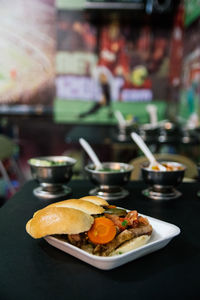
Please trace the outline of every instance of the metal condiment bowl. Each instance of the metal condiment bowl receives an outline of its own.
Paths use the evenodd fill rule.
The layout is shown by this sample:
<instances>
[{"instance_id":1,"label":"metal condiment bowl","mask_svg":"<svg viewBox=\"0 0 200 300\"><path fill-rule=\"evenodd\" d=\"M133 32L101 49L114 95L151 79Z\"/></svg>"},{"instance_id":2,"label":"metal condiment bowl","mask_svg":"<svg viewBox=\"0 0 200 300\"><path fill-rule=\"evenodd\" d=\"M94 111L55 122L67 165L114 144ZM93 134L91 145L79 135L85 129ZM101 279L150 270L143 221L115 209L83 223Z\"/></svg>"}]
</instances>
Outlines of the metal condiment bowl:
<instances>
[{"instance_id":1,"label":"metal condiment bowl","mask_svg":"<svg viewBox=\"0 0 200 300\"><path fill-rule=\"evenodd\" d=\"M184 173L186 168L183 164L175 162L165 162L171 164L175 166L181 167L181 170L169 171L162 171L152 170L147 167L142 167L142 176L145 182L150 185L172 186L176 186L180 184L181 183L184 176ZM164 162L160 162L163 163L165 163Z\"/></svg>"},{"instance_id":2,"label":"metal condiment bowl","mask_svg":"<svg viewBox=\"0 0 200 300\"><path fill-rule=\"evenodd\" d=\"M96 185L118 186L124 186L129 180L131 173L133 169L133 166L128 164L116 162L103 162L102 164L103 168L107 169L111 169L115 171L111 172L105 171L103 170L99 170L95 168L94 164L86 165L85 169L88 174L91 181Z\"/></svg>"},{"instance_id":3,"label":"metal condiment bowl","mask_svg":"<svg viewBox=\"0 0 200 300\"><path fill-rule=\"evenodd\" d=\"M41 157L36 157L31 159L30 158L28 162L30 166L32 175L34 179L35 179L44 187L49 185L50 186L58 184L64 184L68 183L72 176L73 172L73 167L76 162L76 160L70 157L66 156L45 156ZM46 165L40 165L39 161L44 161L63 162L59 165L54 165L50 166ZM39 163L33 163L33 159Z\"/></svg>"},{"instance_id":4,"label":"metal condiment bowl","mask_svg":"<svg viewBox=\"0 0 200 300\"><path fill-rule=\"evenodd\" d=\"M117 162L102 162L103 170L99 170L95 168L94 164L90 164L85 167L85 169L87 173L89 178L93 184L97 186L97 188L93 190L90 191L90 194L93 195L101 196L103 198L107 200L114 200L126 197L128 195L128 191L122 188L125 184L129 181L131 173L133 169L133 166L129 164ZM103 169L110 169L115 170L112 172L106 171Z\"/></svg>"},{"instance_id":5,"label":"metal condiment bowl","mask_svg":"<svg viewBox=\"0 0 200 300\"><path fill-rule=\"evenodd\" d=\"M143 166L141 170L142 172L142 177L145 183L150 187L148 193L149 198L162 200L169 199L178 198L176 197L180 196L180 192L176 191L175 188L177 186L182 182L184 175L186 167L183 164L175 162L160 162L163 163L168 163L181 168L180 170L164 171L160 171L149 169L148 166Z\"/></svg>"}]
</instances>

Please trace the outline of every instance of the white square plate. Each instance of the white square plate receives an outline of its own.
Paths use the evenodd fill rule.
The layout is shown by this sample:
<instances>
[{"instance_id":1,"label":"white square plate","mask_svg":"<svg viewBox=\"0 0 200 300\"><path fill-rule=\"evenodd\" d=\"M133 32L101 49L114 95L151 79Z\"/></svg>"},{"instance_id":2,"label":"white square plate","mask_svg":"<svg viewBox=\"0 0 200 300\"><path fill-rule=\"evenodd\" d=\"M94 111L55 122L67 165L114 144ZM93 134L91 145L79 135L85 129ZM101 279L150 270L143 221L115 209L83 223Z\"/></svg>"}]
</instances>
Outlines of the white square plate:
<instances>
[{"instance_id":1,"label":"white square plate","mask_svg":"<svg viewBox=\"0 0 200 300\"><path fill-rule=\"evenodd\" d=\"M148 218L149 221L153 228L153 233L147 244L136 249L123 254L109 257L103 257L90 254L85 251L66 242L58 239L52 236L46 236L45 239L48 243L57 248L85 262L97 268L104 270L108 270L113 269L138 258L158 250L166 246L170 241L174 237L180 234L180 228L174 225L151 217L140 214L141 215Z\"/></svg>"}]
</instances>

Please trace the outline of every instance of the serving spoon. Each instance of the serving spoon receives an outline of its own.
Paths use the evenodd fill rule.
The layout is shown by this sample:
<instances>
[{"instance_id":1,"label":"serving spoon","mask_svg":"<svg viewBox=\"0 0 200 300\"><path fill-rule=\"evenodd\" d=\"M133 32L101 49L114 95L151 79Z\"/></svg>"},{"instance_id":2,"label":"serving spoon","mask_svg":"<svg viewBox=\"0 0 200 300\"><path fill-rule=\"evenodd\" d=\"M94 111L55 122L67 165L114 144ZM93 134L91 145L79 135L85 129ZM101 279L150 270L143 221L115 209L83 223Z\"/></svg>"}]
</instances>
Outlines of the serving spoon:
<instances>
[{"instance_id":1,"label":"serving spoon","mask_svg":"<svg viewBox=\"0 0 200 300\"><path fill-rule=\"evenodd\" d=\"M143 152L147 158L149 160L150 164L148 168L152 169L152 167L156 167L161 171L166 171L166 169L163 165L156 161L155 157L154 156L150 150L144 142L143 140L137 133L133 132L132 131L131 136L132 138L139 147Z\"/></svg>"},{"instance_id":2,"label":"serving spoon","mask_svg":"<svg viewBox=\"0 0 200 300\"><path fill-rule=\"evenodd\" d=\"M97 170L102 169L103 169L103 168L102 164L94 151L87 141L83 138L80 138L79 141L81 145L87 153L93 162Z\"/></svg>"}]
</instances>

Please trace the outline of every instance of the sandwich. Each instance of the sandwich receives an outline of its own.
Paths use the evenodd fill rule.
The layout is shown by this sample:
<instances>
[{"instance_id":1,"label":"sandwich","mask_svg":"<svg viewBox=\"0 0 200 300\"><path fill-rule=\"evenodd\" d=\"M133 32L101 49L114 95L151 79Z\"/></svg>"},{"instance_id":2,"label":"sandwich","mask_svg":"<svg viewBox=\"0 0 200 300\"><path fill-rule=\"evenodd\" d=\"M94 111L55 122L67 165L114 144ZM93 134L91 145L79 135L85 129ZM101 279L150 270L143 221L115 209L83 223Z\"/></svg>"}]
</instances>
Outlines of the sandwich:
<instances>
[{"instance_id":1,"label":"sandwich","mask_svg":"<svg viewBox=\"0 0 200 300\"><path fill-rule=\"evenodd\" d=\"M94 255L103 256L109 256L118 255L142 246L147 243L151 236L153 229L147 218L145 218L138 214L136 210L130 211L108 204L105 200L95 196L87 196L80 199L74 199L66 200L49 205L42 209L37 211L27 223L26 228L27 233L36 239L51 235L86 251Z\"/></svg>"}]
</instances>

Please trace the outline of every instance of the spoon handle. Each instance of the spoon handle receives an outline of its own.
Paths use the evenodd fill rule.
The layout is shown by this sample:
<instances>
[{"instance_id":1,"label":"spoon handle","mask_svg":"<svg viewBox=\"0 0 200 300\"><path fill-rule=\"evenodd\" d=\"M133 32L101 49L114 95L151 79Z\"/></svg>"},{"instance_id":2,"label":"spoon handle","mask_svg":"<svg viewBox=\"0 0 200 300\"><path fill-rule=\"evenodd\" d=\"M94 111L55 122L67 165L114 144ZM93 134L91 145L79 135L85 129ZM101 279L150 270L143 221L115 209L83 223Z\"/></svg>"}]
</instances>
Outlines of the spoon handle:
<instances>
[{"instance_id":1,"label":"spoon handle","mask_svg":"<svg viewBox=\"0 0 200 300\"><path fill-rule=\"evenodd\" d=\"M89 156L95 165L98 169L102 168L102 165L98 158L96 154L89 144L85 139L81 138L80 137L79 141L82 146Z\"/></svg>"},{"instance_id":2,"label":"spoon handle","mask_svg":"<svg viewBox=\"0 0 200 300\"><path fill-rule=\"evenodd\" d=\"M116 112L115 110L115 114L114 112L116 118L117 118L118 121L120 126L122 127L126 127L126 121L123 116L121 112L118 110Z\"/></svg>"},{"instance_id":3,"label":"spoon handle","mask_svg":"<svg viewBox=\"0 0 200 300\"><path fill-rule=\"evenodd\" d=\"M156 161L155 157L153 155L147 146L144 142L142 138L137 134L134 132L132 132L131 135L132 138L139 147L143 152L146 156L150 162L151 163L155 163Z\"/></svg>"}]
</instances>

